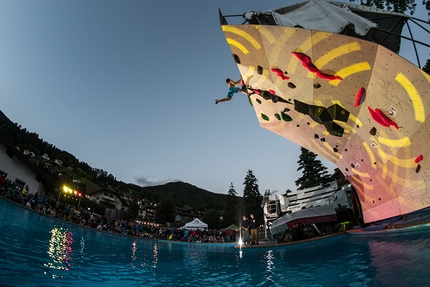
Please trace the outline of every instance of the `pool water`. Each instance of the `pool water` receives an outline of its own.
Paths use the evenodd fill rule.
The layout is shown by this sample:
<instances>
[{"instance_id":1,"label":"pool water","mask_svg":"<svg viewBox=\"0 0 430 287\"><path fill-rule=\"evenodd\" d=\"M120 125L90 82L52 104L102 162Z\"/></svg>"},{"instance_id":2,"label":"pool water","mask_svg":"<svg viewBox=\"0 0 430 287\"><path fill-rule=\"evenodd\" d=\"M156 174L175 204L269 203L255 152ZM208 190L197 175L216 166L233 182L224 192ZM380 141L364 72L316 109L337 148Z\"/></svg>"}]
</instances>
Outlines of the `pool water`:
<instances>
[{"instance_id":1,"label":"pool water","mask_svg":"<svg viewBox=\"0 0 430 287\"><path fill-rule=\"evenodd\" d=\"M136 238L102 232L66 223L31 211L0 198L0 286L185 286L430 286L430 225L424 225L399 231L380 232L376 234L352 235L346 234L316 241L285 246L245 249L237 249L227 244L212 244L186 243Z\"/></svg>"}]
</instances>

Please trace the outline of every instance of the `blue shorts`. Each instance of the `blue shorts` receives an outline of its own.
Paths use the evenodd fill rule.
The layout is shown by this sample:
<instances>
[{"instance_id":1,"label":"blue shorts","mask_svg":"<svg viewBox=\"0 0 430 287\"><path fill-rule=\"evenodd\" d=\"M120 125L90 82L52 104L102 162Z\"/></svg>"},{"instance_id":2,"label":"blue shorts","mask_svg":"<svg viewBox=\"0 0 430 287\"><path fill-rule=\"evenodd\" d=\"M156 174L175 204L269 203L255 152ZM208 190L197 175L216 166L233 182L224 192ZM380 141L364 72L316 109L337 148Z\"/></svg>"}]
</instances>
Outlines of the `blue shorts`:
<instances>
[{"instance_id":1,"label":"blue shorts","mask_svg":"<svg viewBox=\"0 0 430 287\"><path fill-rule=\"evenodd\" d=\"M239 89L238 87L231 87L233 88L229 88L228 91L227 96L230 98L232 98L234 94L234 93L238 93Z\"/></svg>"}]
</instances>

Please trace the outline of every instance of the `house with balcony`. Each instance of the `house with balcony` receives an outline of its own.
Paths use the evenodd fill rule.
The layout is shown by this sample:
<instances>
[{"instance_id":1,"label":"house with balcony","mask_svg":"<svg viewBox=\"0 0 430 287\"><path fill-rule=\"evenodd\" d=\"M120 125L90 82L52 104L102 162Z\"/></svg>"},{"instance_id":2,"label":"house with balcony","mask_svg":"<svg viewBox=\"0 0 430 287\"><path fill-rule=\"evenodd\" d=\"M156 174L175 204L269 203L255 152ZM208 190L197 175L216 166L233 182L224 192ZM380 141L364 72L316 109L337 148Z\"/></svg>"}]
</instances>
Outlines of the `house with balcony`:
<instances>
[{"instance_id":1,"label":"house with balcony","mask_svg":"<svg viewBox=\"0 0 430 287\"><path fill-rule=\"evenodd\" d=\"M86 193L90 200L94 201L101 205L105 206L107 208L114 209L120 211L126 211L127 208L125 203L120 196L116 191L116 190L111 187L104 187L100 189L88 188L87 189Z\"/></svg>"},{"instance_id":2,"label":"house with balcony","mask_svg":"<svg viewBox=\"0 0 430 287\"><path fill-rule=\"evenodd\" d=\"M33 194L38 193L38 195L44 195L46 194L49 177L35 165L17 148L10 143L6 138L0 136L0 174L13 183L16 191L22 192L26 185L28 187L29 193Z\"/></svg>"},{"instance_id":3,"label":"house with balcony","mask_svg":"<svg viewBox=\"0 0 430 287\"><path fill-rule=\"evenodd\" d=\"M97 203L106 207L104 216L108 217L108 218L121 220L123 217L123 212L128 212L128 207L125 201L121 197L115 189L111 187L105 187L97 189L89 187L87 187L85 192L86 196L89 200L97 202Z\"/></svg>"},{"instance_id":4,"label":"house with balcony","mask_svg":"<svg viewBox=\"0 0 430 287\"><path fill-rule=\"evenodd\" d=\"M156 204L144 201L139 201L141 202L138 202L139 207L138 214L138 218L146 222L155 222L156 206Z\"/></svg>"},{"instance_id":5,"label":"house with balcony","mask_svg":"<svg viewBox=\"0 0 430 287\"><path fill-rule=\"evenodd\" d=\"M202 216L202 212L198 210L190 208L175 207L175 222L188 222L195 219L196 218L201 218Z\"/></svg>"}]
</instances>

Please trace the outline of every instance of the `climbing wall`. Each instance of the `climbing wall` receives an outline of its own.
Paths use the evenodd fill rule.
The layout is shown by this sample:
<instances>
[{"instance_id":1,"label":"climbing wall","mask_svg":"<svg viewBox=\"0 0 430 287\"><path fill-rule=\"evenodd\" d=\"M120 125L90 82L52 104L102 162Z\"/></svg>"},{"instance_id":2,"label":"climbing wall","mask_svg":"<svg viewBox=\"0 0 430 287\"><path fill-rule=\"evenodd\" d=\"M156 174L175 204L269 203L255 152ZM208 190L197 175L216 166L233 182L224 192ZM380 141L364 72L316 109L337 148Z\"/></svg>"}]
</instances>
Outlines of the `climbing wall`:
<instances>
[{"instance_id":1,"label":"climbing wall","mask_svg":"<svg viewBox=\"0 0 430 287\"><path fill-rule=\"evenodd\" d=\"M249 98L261 126L321 156L337 165L356 189L361 202L365 222L370 222L413 211L430 206L430 193L429 150L430 130L428 117L430 109L430 76L403 58L381 46L362 40L338 34L289 27L254 25L224 25L221 26L244 81L252 94Z\"/></svg>"}]
</instances>

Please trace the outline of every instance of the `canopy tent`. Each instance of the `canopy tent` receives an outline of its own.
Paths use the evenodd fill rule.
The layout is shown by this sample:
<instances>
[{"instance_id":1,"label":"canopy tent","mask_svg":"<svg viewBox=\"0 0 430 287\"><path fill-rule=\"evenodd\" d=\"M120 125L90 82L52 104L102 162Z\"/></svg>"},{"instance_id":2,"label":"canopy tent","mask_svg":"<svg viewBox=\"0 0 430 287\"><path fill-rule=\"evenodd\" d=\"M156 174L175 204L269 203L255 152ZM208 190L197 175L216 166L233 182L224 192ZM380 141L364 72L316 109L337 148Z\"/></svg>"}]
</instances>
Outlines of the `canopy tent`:
<instances>
[{"instance_id":1,"label":"canopy tent","mask_svg":"<svg viewBox=\"0 0 430 287\"><path fill-rule=\"evenodd\" d=\"M199 229L207 229L208 227L208 225L200 220L200 219L197 218L192 221L185 224L184 228L187 229L192 229L190 230Z\"/></svg>"},{"instance_id":2,"label":"canopy tent","mask_svg":"<svg viewBox=\"0 0 430 287\"><path fill-rule=\"evenodd\" d=\"M240 228L240 227L234 224L231 224L231 225L223 229L224 230L228 230L226 229L233 230L239 230Z\"/></svg>"}]
</instances>

